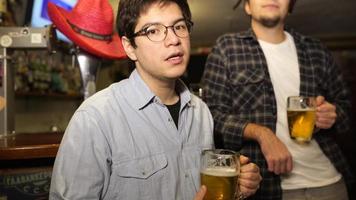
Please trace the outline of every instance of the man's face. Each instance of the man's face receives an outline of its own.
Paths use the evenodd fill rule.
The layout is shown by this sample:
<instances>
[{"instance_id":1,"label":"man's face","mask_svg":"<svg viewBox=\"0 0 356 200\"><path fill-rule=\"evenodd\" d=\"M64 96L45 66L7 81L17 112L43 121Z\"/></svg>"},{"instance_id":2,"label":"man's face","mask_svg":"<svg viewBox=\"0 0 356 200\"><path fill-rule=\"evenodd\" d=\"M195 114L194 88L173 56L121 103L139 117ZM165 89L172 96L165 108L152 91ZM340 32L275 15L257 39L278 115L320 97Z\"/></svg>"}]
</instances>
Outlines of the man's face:
<instances>
[{"instance_id":1,"label":"man's face","mask_svg":"<svg viewBox=\"0 0 356 200\"><path fill-rule=\"evenodd\" d=\"M257 23L262 25L263 26L271 28L281 23L283 23L288 13L289 4L290 0L249 0L245 5L245 10L248 15L250 15L253 23Z\"/></svg>"},{"instance_id":2,"label":"man's face","mask_svg":"<svg viewBox=\"0 0 356 200\"><path fill-rule=\"evenodd\" d=\"M183 38L179 37L173 32L172 28L168 28L167 34L164 40L160 41L151 41L147 36L139 36L135 38L137 48L130 48L132 53L128 55L132 60L136 60L136 68L144 80L153 82L162 81L174 81L182 75L185 71L189 60L190 52L190 39L189 35ZM169 3L162 6L162 4L155 3L150 6L147 12L142 13L138 19L135 29L135 33L147 27L151 24L161 24L165 26L171 26L184 19L181 10L177 4L173 3Z\"/></svg>"}]
</instances>

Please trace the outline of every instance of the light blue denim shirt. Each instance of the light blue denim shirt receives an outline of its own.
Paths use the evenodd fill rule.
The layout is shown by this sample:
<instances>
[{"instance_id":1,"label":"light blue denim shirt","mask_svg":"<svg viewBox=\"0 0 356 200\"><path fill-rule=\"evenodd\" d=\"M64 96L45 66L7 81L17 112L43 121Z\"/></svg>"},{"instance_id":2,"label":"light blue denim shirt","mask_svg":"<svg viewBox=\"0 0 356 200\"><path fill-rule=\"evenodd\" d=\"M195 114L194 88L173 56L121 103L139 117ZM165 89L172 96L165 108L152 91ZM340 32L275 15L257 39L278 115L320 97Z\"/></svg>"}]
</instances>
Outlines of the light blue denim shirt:
<instances>
[{"instance_id":1,"label":"light blue denim shirt","mask_svg":"<svg viewBox=\"0 0 356 200\"><path fill-rule=\"evenodd\" d=\"M150 90L135 70L130 77L118 83L113 84L85 101L74 114L66 130L58 152L53 170L50 192L50 199L73 199L137 200L141 199L154 200L192 200L200 186L199 168L201 151L213 147L213 122L211 114L206 105L197 97L191 94L184 84L179 80L177 87L180 94L181 105L177 129L166 106Z\"/></svg>"}]
</instances>

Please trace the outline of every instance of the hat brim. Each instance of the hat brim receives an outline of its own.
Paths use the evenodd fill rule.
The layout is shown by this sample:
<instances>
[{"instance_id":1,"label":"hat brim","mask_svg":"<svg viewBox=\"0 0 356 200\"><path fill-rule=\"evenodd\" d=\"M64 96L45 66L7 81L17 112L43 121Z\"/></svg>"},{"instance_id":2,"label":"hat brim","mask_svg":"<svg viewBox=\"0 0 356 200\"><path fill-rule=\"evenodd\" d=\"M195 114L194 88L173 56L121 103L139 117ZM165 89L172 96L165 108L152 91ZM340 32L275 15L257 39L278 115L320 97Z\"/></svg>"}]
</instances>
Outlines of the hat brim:
<instances>
[{"instance_id":1,"label":"hat brim","mask_svg":"<svg viewBox=\"0 0 356 200\"><path fill-rule=\"evenodd\" d=\"M70 14L69 12L62 8L57 6L50 1L48 4L48 14L55 25L58 29L74 43L80 47L88 52L101 57L112 59L119 59L126 58L127 56L122 46L121 40L118 34L114 33L111 41L99 40L87 37L80 34L74 31L68 23L67 19Z\"/></svg>"}]
</instances>

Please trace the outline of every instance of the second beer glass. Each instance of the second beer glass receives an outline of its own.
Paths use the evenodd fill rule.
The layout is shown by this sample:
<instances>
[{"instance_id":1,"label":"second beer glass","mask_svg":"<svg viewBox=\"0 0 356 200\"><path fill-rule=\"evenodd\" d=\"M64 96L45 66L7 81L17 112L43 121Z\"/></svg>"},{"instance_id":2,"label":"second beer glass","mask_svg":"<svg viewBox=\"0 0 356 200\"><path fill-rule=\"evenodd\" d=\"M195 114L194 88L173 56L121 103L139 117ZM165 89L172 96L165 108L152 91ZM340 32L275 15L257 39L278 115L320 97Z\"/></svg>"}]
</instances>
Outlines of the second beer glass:
<instances>
[{"instance_id":1,"label":"second beer glass","mask_svg":"<svg viewBox=\"0 0 356 200\"><path fill-rule=\"evenodd\" d=\"M315 124L316 116L316 98L314 97L290 96L287 100L287 109L288 125L289 129L290 137L298 142L308 142L311 140Z\"/></svg>"},{"instance_id":2,"label":"second beer glass","mask_svg":"<svg viewBox=\"0 0 356 200\"><path fill-rule=\"evenodd\" d=\"M201 168L200 172L201 176L201 184L207 186L207 192L205 196L204 200L230 200L235 199L237 186L237 179L240 171L239 154L236 152L230 150L218 149L208 150L204 151L201 160Z\"/></svg>"}]
</instances>

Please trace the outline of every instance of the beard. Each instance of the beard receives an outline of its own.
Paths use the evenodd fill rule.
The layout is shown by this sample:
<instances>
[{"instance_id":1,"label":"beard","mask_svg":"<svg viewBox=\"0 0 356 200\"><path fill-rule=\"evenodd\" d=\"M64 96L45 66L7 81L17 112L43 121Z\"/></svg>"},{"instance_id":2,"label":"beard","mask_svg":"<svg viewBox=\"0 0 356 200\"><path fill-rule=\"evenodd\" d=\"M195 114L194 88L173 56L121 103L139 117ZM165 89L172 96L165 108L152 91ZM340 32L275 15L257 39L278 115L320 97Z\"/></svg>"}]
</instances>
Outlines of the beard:
<instances>
[{"instance_id":1,"label":"beard","mask_svg":"<svg viewBox=\"0 0 356 200\"><path fill-rule=\"evenodd\" d=\"M281 19L282 18L278 16L273 18L261 17L259 20L262 25L268 28L272 28L276 26L280 23Z\"/></svg>"}]
</instances>

